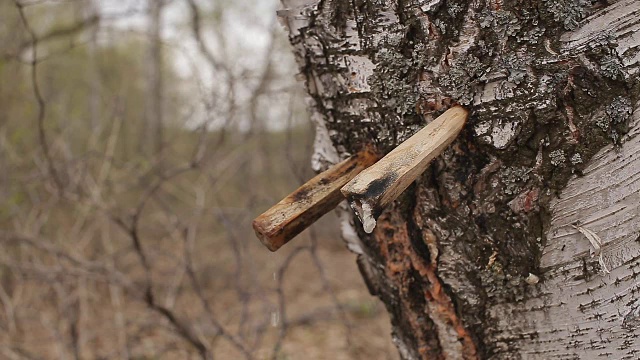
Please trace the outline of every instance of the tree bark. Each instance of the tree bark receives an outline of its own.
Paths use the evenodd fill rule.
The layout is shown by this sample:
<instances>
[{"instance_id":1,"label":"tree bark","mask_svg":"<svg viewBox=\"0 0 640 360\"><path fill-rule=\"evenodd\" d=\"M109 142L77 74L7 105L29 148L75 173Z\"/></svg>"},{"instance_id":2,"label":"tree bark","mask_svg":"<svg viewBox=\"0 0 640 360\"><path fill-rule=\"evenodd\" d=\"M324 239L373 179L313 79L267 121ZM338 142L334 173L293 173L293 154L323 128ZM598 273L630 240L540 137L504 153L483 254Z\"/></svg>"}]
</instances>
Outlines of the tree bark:
<instances>
[{"instance_id":1,"label":"tree bark","mask_svg":"<svg viewBox=\"0 0 640 360\"><path fill-rule=\"evenodd\" d=\"M640 2L633 0L522 0L516 1L488 0L284 0L279 15L286 27L311 99L310 108L318 128L314 164L330 164L356 151L364 144L373 144L386 153L455 103L470 110L470 117L460 136L397 201L383 212L373 233L368 235L350 213L343 228L350 249L358 254L358 264L369 289L385 303L392 319L394 340L403 359L635 359L640 357L640 130L640 103L637 77L640 66Z\"/></svg>"}]
</instances>

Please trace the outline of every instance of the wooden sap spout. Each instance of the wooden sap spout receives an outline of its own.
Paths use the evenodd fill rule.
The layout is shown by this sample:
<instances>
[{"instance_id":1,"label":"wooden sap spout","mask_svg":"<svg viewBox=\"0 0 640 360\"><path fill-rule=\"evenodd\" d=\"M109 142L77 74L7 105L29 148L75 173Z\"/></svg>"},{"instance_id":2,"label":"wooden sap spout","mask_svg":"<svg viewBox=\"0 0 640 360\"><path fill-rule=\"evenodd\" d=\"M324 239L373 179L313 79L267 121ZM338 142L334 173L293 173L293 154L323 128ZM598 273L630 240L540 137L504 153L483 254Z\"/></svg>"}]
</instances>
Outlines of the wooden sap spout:
<instances>
[{"instance_id":1,"label":"wooden sap spout","mask_svg":"<svg viewBox=\"0 0 640 360\"><path fill-rule=\"evenodd\" d=\"M316 221L322 216L336 207L344 198L340 189L360 172L376 162L379 158L373 151L368 148L335 165L313 178L283 199L271 208L256 218L253 222L253 227L258 238L270 251L275 251L285 244Z\"/></svg>"},{"instance_id":2,"label":"wooden sap spout","mask_svg":"<svg viewBox=\"0 0 640 360\"><path fill-rule=\"evenodd\" d=\"M432 160L441 154L444 150L457 136L463 127L468 116L468 111L460 106L455 106L444 113L397 147L372 166L362 172L342 188L342 192L358 215L366 232L371 233L375 227L376 220L384 208L392 202L419 176L426 170Z\"/></svg>"}]
</instances>

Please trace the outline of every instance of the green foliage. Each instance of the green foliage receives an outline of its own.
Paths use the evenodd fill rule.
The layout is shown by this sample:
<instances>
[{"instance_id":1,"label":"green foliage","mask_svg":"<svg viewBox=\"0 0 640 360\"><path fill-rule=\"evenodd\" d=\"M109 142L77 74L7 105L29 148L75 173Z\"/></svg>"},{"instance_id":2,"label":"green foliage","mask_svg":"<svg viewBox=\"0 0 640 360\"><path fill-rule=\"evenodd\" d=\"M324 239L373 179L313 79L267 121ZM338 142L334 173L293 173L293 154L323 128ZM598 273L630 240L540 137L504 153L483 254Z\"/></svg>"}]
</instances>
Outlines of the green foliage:
<instances>
[{"instance_id":1,"label":"green foliage","mask_svg":"<svg viewBox=\"0 0 640 360\"><path fill-rule=\"evenodd\" d=\"M363 301L356 302L353 311L353 315L357 317L362 319L367 318L373 318L377 315L379 311L377 302L369 300Z\"/></svg>"}]
</instances>

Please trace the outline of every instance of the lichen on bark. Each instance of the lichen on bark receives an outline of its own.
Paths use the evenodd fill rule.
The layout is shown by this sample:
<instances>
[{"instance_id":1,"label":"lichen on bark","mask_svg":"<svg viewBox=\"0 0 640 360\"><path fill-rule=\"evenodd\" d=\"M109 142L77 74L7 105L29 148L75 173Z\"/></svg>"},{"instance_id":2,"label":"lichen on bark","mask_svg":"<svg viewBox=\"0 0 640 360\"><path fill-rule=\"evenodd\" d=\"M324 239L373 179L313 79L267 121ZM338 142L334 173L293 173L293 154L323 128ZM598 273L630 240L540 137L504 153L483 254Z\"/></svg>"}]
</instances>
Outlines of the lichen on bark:
<instances>
[{"instance_id":1,"label":"lichen on bark","mask_svg":"<svg viewBox=\"0 0 640 360\"><path fill-rule=\"evenodd\" d=\"M517 302L536 295L527 279L533 274L541 274L540 262L550 223L550 202L564 189L570 179L581 174L595 154L608 145L622 146L640 90L636 78L639 40L631 44L623 27L640 22L631 15L637 5L628 0L612 3L597 1L405 0L301 1L284 2L291 9L304 8L305 26L291 36L312 100L312 112L319 114L337 151L344 155L372 142L384 154L455 103L465 106L472 113L464 130L448 150L382 215L372 236L357 228L363 244L359 262L372 291L383 299L392 316L398 341L406 346L404 358L486 358L513 353L513 345L492 341L496 319L489 302ZM591 27L617 11L628 17L627 24L615 24L603 35L596 33ZM597 261L584 265L598 272ZM625 39L626 50L619 46L621 36Z\"/></svg>"}]
</instances>

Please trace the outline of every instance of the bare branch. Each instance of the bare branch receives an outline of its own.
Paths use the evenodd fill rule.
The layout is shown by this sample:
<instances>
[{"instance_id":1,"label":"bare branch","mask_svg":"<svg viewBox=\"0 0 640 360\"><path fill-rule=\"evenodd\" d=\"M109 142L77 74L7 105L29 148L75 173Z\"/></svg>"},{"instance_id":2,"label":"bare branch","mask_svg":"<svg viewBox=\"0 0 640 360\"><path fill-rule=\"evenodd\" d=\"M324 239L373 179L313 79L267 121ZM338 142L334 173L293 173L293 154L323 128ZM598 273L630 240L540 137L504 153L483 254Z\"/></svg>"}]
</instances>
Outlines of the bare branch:
<instances>
[{"instance_id":1,"label":"bare branch","mask_svg":"<svg viewBox=\"0 0 640 360\"><path fill-rule=\"evenodd\" d=\"M40 142L41 147L48 166L49 172L59 193L62 194L64 190L64 186L56 168L52 157L50 148L44 125L46 114L46 105L39 86L38 79L38 71L37 52L39 40L28 22L22 3L18 0L13 0L19 12L23 25L31 37L31 54L32 58L31 63L31 78L33 90L38 106L37 123Z\"/></svg>"}]
</instances>

